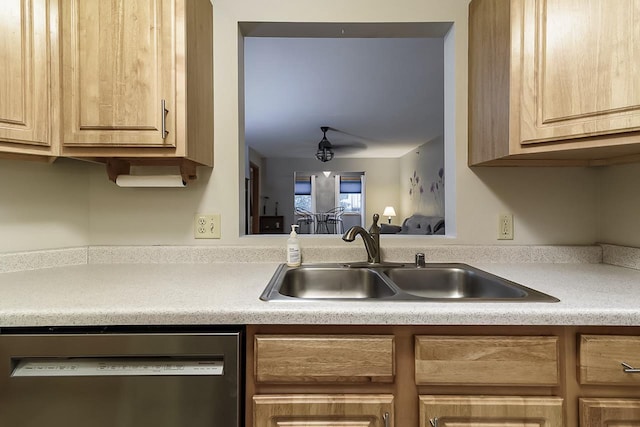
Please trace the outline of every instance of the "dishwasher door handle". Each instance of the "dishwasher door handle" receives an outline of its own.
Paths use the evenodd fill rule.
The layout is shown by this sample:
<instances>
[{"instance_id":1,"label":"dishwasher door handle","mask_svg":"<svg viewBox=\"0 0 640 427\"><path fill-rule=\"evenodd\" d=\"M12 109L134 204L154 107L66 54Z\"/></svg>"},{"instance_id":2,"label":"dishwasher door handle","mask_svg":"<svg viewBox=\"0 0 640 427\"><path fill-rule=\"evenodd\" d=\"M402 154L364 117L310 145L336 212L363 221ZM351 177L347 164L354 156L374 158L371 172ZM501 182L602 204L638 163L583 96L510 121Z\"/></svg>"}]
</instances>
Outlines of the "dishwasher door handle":
<instances>
[{"instance_id":1,"label":"dishwasher door handle","mask_svg":"<svg viewBox=\"0 0 640 427\"><path fill-rule=\"evenodd\" d=\"M224 363L222 358L162 357L64 357L28 358L13 359L13 368L10 377L93 377L116 376L221 376L224 372Z\"/></svg>"}]
</instances>

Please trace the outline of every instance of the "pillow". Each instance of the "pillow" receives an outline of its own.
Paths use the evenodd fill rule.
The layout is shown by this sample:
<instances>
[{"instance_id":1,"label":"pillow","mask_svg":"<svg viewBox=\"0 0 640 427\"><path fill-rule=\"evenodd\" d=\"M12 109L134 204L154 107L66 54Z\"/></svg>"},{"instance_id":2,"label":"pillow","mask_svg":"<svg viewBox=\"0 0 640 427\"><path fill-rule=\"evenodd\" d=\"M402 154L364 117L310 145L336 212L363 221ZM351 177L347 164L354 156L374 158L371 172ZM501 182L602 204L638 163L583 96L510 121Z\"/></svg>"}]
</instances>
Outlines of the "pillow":
<instances>
[{"instance_id":1,"label":"pillow","mask_svg":"<svg viewBox=\"0 0 640 427\"><path fill-rule=\"evenodd\" d=\"M400 232L401 234L420 235L443 234L440 230L444 228L444 221L442 217L434 216L429 216L418 214L414 214L403 221L402 229Z\"/></svg>"},{"instance_id":2,"label":"pillow","mask_svg":"<svg viewBox=\"0 0 640 427\"><path fill-rule=\"evenodd\" d=\"M433 228L433 234L445 234L444 219L442 219L436 223Z\"/></svg>"},{"instance_id":3,"label":"pillow","mask_svg":"<svg viewBox=\"0 0 640 427\"><path fill-rule=\"evenodd\" d=\"M384 223L380 224L380 233L383 234L395 234L400 232L401 231L401 227L397 225L387 224Z\"/></svg>"}]
</instances>

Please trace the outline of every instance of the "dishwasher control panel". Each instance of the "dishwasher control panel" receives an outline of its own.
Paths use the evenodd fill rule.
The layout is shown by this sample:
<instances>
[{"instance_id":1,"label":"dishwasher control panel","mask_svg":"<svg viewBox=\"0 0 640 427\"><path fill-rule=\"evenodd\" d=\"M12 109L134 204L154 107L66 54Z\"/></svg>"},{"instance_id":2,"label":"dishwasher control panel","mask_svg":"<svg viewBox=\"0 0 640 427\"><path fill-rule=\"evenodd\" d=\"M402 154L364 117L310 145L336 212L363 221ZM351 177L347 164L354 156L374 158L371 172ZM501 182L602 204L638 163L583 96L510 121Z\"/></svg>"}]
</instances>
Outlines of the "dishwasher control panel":
<instances>
[{"instance_id":1,"label":"dishwasher control panel","mask_svg":"<svg viewBox=\"0 0 640 427\"><path fill-rule=\"evenodd\" d=\"M93 357L59 358L29 358L16 360L11 376L14 377L95 376L215 376L223 375L224 364L222 360L212 359L200 359L167 357L149 358L127 357L111 357L107 358Z\"/></svg>"}]
</instances>

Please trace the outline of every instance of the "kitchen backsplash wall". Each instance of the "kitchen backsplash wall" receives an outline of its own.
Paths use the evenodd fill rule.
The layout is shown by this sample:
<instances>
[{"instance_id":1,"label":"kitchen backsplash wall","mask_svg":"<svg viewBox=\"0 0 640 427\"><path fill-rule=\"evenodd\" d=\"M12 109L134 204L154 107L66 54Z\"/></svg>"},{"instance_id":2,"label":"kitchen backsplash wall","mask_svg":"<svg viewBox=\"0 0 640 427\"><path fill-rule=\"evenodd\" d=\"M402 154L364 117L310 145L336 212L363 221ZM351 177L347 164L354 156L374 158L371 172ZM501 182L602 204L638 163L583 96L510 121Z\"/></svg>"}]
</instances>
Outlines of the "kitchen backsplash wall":
<instances>
[{"instance_id":1,"label":"kitchen backsplash wall","mask_svg":"<svg viewBox=\"0 0 640 427\"><path fill-rule=\"evenodd\" d=\"M89 238L89 170L94 166L76 161L61 159L52 164L0 159L0 253L40 249L61 248L88 245Z\"/></svg>"}]
</instances>

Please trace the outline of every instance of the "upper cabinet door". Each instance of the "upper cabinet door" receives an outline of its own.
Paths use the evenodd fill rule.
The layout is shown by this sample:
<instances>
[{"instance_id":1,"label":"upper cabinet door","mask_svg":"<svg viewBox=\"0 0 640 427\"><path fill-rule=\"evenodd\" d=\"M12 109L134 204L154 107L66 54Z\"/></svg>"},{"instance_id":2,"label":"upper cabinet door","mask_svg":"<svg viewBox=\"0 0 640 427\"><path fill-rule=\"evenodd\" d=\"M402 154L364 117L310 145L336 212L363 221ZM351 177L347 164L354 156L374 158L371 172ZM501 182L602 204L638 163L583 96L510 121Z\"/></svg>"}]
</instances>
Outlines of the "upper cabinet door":
<instances>
[{"instance_id":1,"label":"upper cabinet door","mask_svg":"<svg viewBox=\"0 0 640 427\"><path fill-rule=\"evenodd\" d=\"M27 153L49 148L49 87L48 48L49 26L47 0L2 0L0 16L0 152Z\"/></svg>"},{"instance_id":2,"label":"upper cabinet door","mask_svg":"<svg viewBox=\"0 0 640 427\"><path fill-rule=\"evenodd\" d=\"M521 144L527 144L633 131L640 130L640 14L640 0L524 0L521 21L522 59Z\"/></svg>"},{"instance_id":3,"label":"upper cabinet door","mask_svg":"<svg viewBox=\"0 0 640 427\"><path fill-rule=\"evenodd\" d=\"M63 138L65 146L106 147L175 147L175 85L173 0L67 0L62 2L63 114ZM162 111L163 99L168 112ZM163 122L169 132L163 132Z\"/></svg>"}]
</instances>

